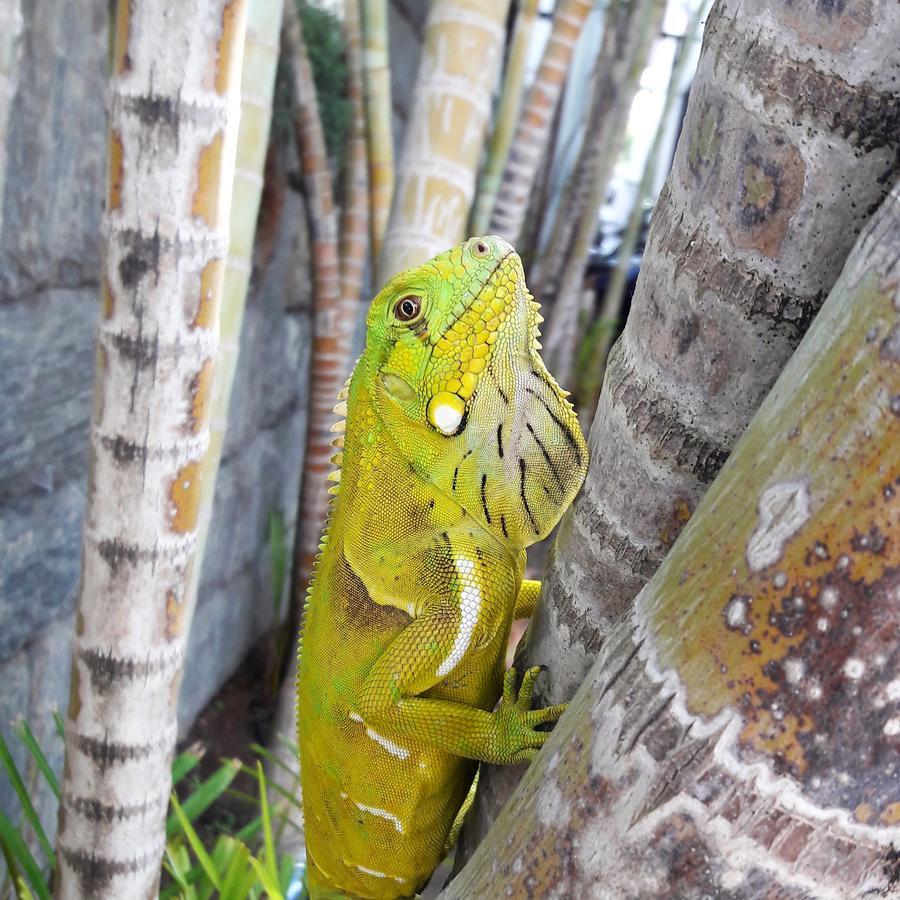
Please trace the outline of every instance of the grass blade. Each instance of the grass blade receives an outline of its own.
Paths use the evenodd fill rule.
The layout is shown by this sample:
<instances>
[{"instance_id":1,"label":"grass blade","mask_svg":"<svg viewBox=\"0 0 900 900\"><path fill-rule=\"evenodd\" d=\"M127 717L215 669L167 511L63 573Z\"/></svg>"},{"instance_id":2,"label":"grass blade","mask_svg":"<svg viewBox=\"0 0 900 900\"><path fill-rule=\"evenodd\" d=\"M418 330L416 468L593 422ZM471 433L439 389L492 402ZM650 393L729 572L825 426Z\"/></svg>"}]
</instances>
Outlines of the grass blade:
<instances>
[{"instance_id":1,"label":"grass blade","mask_svg":"<svg viewBox=\"0 0 900 900\"><path fill-rule=\"evenodd\" d=\"M283 895L277 882L267 868L258 859L251 857L249 861L253 869L263 886L271 900L284 900Z\"/></svg>"},{"instance_id":2,"label":"grass blade","mask_svg":"<svg viewBox=\"0 0 900 900\"><path fill-rule=\"evenodd\" d=\"M64 721L58 709L54 709L52 714L57 735L60 739L65 739L65 728Z\"/></svg>"},{"instance_id":3,"label":"grass blade","mask_svg":"<svg viewBox=\"0 0 900 900\"><path fill-rule=\"evenodd\" d=\"M27 722L23 719L14 726L14 730L21 742L25 745L58 801L61 800L61 788L57 777L46 758L40 745Z\"/></svg>"},{"instance_id":4,"label":"grass blade","mask_svg":"<svg viewBox=\"0 0 900 900\"><path fill-rule=\"evenodd\" d=\"M50 900L50 892L38 865L15 826L4 814L0 811L0 845L2 845L4 857L8 860L13 859L21 868L27 877L36 896L42 900Z\"/></svg>"},{"instance_id":5,"label":"grass blade","mask_svg":"<svg viewBox=\"0 0 900 900\"><path fill-rule=\"evenodd\" d=\"M264 848L264 862L271 877L271 881L278 885L277 855L275 851L274 838L272 829L265 777L261 763L257 760L257 776L259 787L259 799L263 826Z\"/></svg>"},{"instance_id":6,"label":"grass blade","mask_svg":"<svg viewBox=\"0 0 900 900\"><path fill-rule=\"evenodd\" d=\"M175 759L172 766L172 782L174 788L183 778L199 764L202 757L191 750L187 750L178 755Z\"/></svg>"},{"instance_id":7,"label":"grass blade","mask_svg":"<svg viewBox=\"0 0 900 900\"><path fill-rule=\"evenodd\" d=\"M221 882L212 860L199 837L178 801L174 791L171 796L171 803L174 814L177 818L182 830L199 862L212 884L221 892Z\"/></svg>"},{"instance_id":8,"label":"grass blade","mask_svg":"<svg viewBox=\"0 0 900 900\"><path fill-rule=\"evenodd\" d=\"M192 822L203 812L226 790L240 770L240 760L232 760L226 762L212 775L199 785L183 802L180 807L187 821ZM180 819L174 813L169 816L167 822L166 833L167 839L178 833L180 826Z\"/></svg>"},{"instance_id":9,"label":"grass blade","mask_svg":"<svg viewBox=\"0 0 900 900\"><path fill-rule=\"evenodd\" d=\"M56 865L56 856L32 803L29 793L11 755L9 748L1 733L0 735L0 762L5 770L19 800L24 815L28 821L39 843L50 866L55 869Z\"/></svg>"}]
</instances>

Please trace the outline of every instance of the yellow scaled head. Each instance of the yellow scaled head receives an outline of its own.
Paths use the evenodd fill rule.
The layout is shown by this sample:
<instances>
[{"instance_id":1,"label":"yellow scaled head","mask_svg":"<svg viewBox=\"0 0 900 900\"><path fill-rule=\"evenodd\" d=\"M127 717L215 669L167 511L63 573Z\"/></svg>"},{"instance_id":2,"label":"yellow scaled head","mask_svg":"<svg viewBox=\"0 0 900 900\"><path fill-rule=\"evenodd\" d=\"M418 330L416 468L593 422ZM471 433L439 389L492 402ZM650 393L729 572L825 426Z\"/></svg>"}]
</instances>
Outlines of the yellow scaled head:
<instances>
[{"instance_id":1,"label":"yellow scaled head","mask_svg":"<svg viewBox=\"0 0 900 900\"><path fill-rule=\"evenodd\" d=\"M373 301L368 317L367 344L361 363L370 398L395 444L418 473L455 498L464 510L509 545L526 546L548 534L576 493L587 469L587 451L575 413L538 355L539 308L526 289L521 261L509 243L497 236L475 237L414 269L396 275Z\"/></svg>"}]
</instances>

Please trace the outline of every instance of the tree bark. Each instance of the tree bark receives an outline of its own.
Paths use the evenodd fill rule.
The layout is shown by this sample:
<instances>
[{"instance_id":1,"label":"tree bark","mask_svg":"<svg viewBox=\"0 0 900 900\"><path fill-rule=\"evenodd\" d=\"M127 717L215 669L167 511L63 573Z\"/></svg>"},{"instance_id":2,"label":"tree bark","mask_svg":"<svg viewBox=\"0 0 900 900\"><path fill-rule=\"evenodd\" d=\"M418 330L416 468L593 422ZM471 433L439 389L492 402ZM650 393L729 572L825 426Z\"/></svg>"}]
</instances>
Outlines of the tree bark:
<instances>
[{"instance_id":1,"label":"tree bark","mask_svg":"<svg viewBox=\"0 0 900 900\"><path fill-rule=\"evenodd\" d=\"M339 233L340 247L340 277L343 310L359 312L359 304L367 267L370 227L369 163L367 150L366 121L364 96L360 14L360 0L345 0L343 24L348 74L347 82L352 114L344 165ZM359 315L353 314L354 327Z\"/></svg>"},{"instance_id":2,"label":"tree bark","mask_svg":"<svg viewBox=\"0 0 900 900\"><path fill-rule=\"evenodd\" d=\"M364 47L363 58L365 96L371 218L370 226L373 261L379 259L384 235L387 227L394 187L394 154L392 130L391 85L387 15L387 0L361 0L361 15Z\"/></svg>"},{"instance_id":3,"label":"tree bark","mask_svg":"<svg viewBox=\"0 0 900 900\"><path fill-rule=\"evenodd\" d=\"M596 335L589 352L587 370L578 373L577 393L579 416L584 430L588 434L598 400L608 355L620 322L627 277L645 214L645 203L655 201L653 190L666 128L676 101L680 103L688 64L695 62L695 46L702 30L701 25L709 4L703 0L697 6L680 43L674 60L660 117L622 238L617 251L617 263L608 283L602 302Z\"/></svg>"},{"instance_id":4,"label":"tree bark","mask_svg":"<svg viewBox=\"0 0 900 900\"><path fill-rule=\"evenodd\" d=\"M559 237L560 254L558 270L549 279L545 260L541 263L539 296L548 306L549 314L544 340L544 359L561 386L571 387L579 327L578 313L582 308L584 273L589 248L597 229L598 217L615 164L623 145L630 110L654 39L659 31L666 5L665 0L619 0L608 7L605 23L602 49L597 61L597 74L588 125L579 157L571 177L574 181L573 204L568 210L560 210L551 246L555 246Z\"/></svg>"},{"instance_id":5,"label":"tree bark","mask_svg":"<svg viewBox=\"0 0 900 900\"><path fill-rule=\"evenodd\" d=\"M336 419L333 410L337 396L348 374L356 314L356 304L347 302L342 293L340 272L338 222L324 137L312 73L298 14L293 4L288 2L285 11L283 37L285 51L293 66L295 102L295 133L303 170L312 255L313 280L314 333L310 367L309 413L294 553L292 597L296 610L302 607L319 543L328 503L326 476L331 469L330 459L333 453L331 428Z\"/></svg>"},{"instance_id":6,"label":"tree bark","mask_svg":"<svg viewBox=\"0 0 900 900\"><path fill-rule=\"evenodd\" d=\"M109 176L106 225L107 241L94 408L90 436L90 471L66 738L66 757L59 820L57 898L149 897L158 889L176 729L176 707L189 613L188 586L194 555L203 466L209 440L208 418L233 179L245 21L244 0L201 0L169 6L132 0L119 0L110 107Z\"/></svg>"},{"instance_id":7,"label":"tree bark","mask_svg":"<svg viewBox=\"0 0 900 900\"><path fill-rule=\"evenodd\" d=\"M625 332L612 351L590 439L592 462L583 490L562 521L545 576L542 601L529 630L528 659L551 664L540 702L567 700L580 683L606 635L656 569L800 339L833 283L855 236L900 170L900 105L896 94L900 64L900 7L891 0L838 9L808 0L786 4L757 0L720 0L709 16L702 53L672 171L655 210L649 241Z\"/></svg>"},{"instance_id":8,"label":"tree bark","mask_svg":"<svg viewBox=\"0 0 900 900\"><path fill-rule=\"evenodd\" d=\"M539 68L528 94L511 146L509 155L490 221L490 232L500 235L515 244L519 241L528 205L542 161L547 154L550 143L553 123L579 32L593 5L593 0L561 0L555 11L551 33Z\"/></svg>"},{"instance_id":9,"label":"tree bark","mask_svg":"<svg viewBox=\"0 0 900 900\"><path fill-rule=\"evenodd\" d=\"M900 641L900 392L900 183L868 224L822 311L662 566L604 643L590 673L484 843L443 896L617 897L844 898L893 894L900 879Z\"/></svg>"},{"instance_id":10,"label":"tree bark","mask_svg":"<svg viewBox=\"0 0 900 900\"><path fill-rule=\"evenodd\" d=\"M381 284L399 271L419 264L463 239L468 219L491 106L491 94L495 86L505 40L505 24L509 0L498 0L487 5L479 0L434 0L428 17L416 91L396 183L391 214L380 261L377 283Z\"/></svg>"},{"instance_id":11,"label":"tree bark","mask_svg":"<svg viewBox=\"0 0 900 900\"><path fill-rule=\"evenodd\" d=\"M241 332L253 265L253 254L271 120L283 6L283 0L247 0L247 22L242 65L240 115L231 206L239 213L230 219L228 253L225 265L219 321L219 344L212 387L209 424L209 449L204 459L196 544L196 564L192 566L189 609L193 611L210 525L218 473L225 439L231 395L237 366Z\"/></svg>"},{"instance_id":12,"label":"tree bark","mask_svg":"<svg viewBox=\"0 0 900 900\"><path fill-rule=\"evenodd\" d=\"M528 50L537 13L538 0L524 0L518 6L515 20L514 33L504 75L500 101L497 108L490 142L484 166L479 178L478 187L470 221L469 234L480 235L487 231L517 124L519 120L523 101L523 83Z\"/></svg>"}]
</instances>

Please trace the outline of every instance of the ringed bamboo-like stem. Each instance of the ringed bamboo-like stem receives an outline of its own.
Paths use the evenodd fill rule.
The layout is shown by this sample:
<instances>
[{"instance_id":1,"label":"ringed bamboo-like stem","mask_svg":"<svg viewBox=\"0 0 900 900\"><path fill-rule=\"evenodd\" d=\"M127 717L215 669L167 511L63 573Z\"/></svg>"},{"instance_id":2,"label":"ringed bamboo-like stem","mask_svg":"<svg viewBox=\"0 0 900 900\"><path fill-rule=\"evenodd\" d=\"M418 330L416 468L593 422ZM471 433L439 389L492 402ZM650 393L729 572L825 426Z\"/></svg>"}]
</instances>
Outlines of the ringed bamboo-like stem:
<instances>
[{"instance_id":1,"label":"ringed bamboo-like stem","mask_svg":"<svg viewBox=\"0 0 900 900\"><path fill-rule=\"evenodd\" d=\"M419 264L463 239L474 194L476 174L491 108L491 97L501 60L509 0L486 4L479 0L434 0L429 12L414 99L397 180L387 234L382 249L377 280L380 284L399 271Z\"/></svg>"},{"instance_id":2,"label":"ringed bamboo-like stem","mask_svg":"<svg viewBox=\"0 0 900 900\"><path fill-rule=\"evenodd\" d=\"M554 15L552 29L535 80L528 93L510 148L501 183L490 219L489 231L504 237L515 244L518 240L523 227L525 215L539 169L550 144L551 128L579 33L593 5L593 0L559 0Z\"/></svg>"},{"instance_id":3,"label":"ringed bamboo-like stem","mask_svg":"<svg viewBox=\"0 0 900 900\"><path fill-rule=\"evenodd\" d=\"M393 145L391 87L387 14L387 0L360 0L363 40L363 64L365 97L371 219L370 223L372 258L377 264L389 218L394 188L394 150Z\"/></svg>"},{"instance_id":4,"label":"ringed bamboo-like stem","mask_svg":"<svg viewBox=\"0 0 900 900\"><path fill-rule=\"evenodd\" d=\"M483 234L487 231L523 103L523 84L527 52L537 14L538 0L523 0L516 16L514 34L504 77L500 103L497 108L494 127L485 164L480 177L468 233L474 235Z\"/></svg>"},{"instance_id":5,"label":"ringed bamboo-like stem","mask_svg":"<svg viewBox=\"0 0 900 900\"><path fill-rule=\"evenodd\" d=\"M190 585L206 454L209 447L209 418L237 141L246 8L243 0L206 0L167 6L143 0L120 0L117 12L109 122L109 179L105 219L106 243L81 580L76 617L70 701L66 721L66 755L59 818L55 895L59 898L153 897L158 890L177 725L176 707L190 613Z\"/></svg>"}]
</instances>

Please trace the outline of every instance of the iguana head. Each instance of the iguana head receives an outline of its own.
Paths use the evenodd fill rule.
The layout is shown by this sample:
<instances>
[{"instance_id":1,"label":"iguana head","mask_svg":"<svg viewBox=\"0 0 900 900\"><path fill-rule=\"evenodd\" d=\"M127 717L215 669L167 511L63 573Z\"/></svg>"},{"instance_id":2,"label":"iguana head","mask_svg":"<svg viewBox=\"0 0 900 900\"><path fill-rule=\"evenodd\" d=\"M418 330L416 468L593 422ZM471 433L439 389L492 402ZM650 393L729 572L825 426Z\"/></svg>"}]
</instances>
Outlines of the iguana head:
<instances>
[{"instance_id":1,"label":"iguana head","mask_svg":"<svg viewBox=\"0 0 900 900\"><path fill-rule=\"evenodd\" d=\"M362 361L367 390L390 439L421 476L439 487L506 544L523 548L548 534L580 487L587 468L587 449L574 411L539 357L539 308L525 286L522 262L509 243L497 236L475 237L419 266L394 276L372 302L367 321L367 346Z\"/></svg>"}]
</instances>

